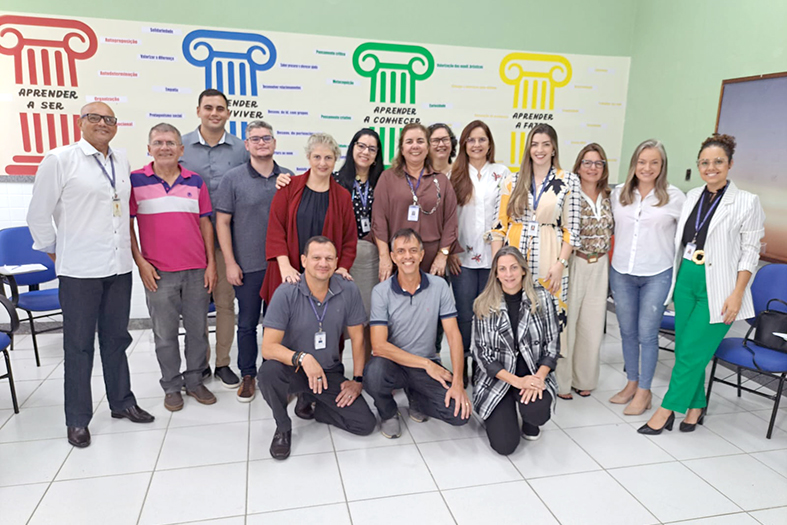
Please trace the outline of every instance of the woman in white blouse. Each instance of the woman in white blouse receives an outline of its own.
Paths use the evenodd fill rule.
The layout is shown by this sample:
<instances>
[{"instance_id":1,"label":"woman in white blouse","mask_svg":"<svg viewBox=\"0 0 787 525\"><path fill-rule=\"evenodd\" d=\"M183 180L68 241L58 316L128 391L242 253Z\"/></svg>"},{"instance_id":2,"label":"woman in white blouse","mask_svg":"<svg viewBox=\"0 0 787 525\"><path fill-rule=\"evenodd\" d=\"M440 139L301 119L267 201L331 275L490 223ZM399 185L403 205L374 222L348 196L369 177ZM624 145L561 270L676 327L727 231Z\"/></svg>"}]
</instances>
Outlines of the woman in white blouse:
<instances>
[{"instance_id":1,"label":"woman in white blouse","mask_svg":"<svg viewBox=\"0 0 787 525\"><path fill-rule=\"evenodd\" d=\"M754 311L749 282L758 265L760 241L764 233L764 213L757 196L739 189L727 177L733 162L735 139L728 135L713 135L703 142L697 160L700 175L706 185L690 191L684 204L674 242L676 275L672 280L670 297L674 298L676 334L675 362L669 387L661 406L638 432L651 435L660 434L665 427L671 431L676 412L686 413L686 417L680 425L680 431L690 432L703 422L706 407L705 388L705 369L734 320L754 317Z\"/></svg>"},{"instance_id":2,"label":"woman in white blouse","mask_svg":"<svg viewBox=\"0 0 787 525\"><path fill-rule=\"evenodd\" d=\"M617 318L620 328L625 366L628 381L623 389L609 400L613 403L628 405L624 411L625 415L640 415L651 406L651 385L658 359L658 333L664 309L664 303L670 288L675 251L673 240L685 196L678 188L667 183L667 156L662 144L655 140L647 140L639 145L632 156L626 182L614 189L611 199L615 225L615 243L610 272L610 285L615 302Z\"/></svg>"},{"instance_id":3,"label":"woman in white blouse","mask_svg":"<svg viewBox=\"0 0 787 525\"><path fill-rule=\"evenodd\" d=\"M462 130L459 142L458 154L451 171L451 183L457 196L458 206L458 243L464 251L449 258L449 266L453 291L457 307L459 325L466 357L470 353L471 333L474 301L484 289L488 280L493 256L488 235L496 219L495 208L502 182L511 174L507 167L494 161L495 145L490 129L484 122L475 119Z\"/></svg>"}]
</instances>

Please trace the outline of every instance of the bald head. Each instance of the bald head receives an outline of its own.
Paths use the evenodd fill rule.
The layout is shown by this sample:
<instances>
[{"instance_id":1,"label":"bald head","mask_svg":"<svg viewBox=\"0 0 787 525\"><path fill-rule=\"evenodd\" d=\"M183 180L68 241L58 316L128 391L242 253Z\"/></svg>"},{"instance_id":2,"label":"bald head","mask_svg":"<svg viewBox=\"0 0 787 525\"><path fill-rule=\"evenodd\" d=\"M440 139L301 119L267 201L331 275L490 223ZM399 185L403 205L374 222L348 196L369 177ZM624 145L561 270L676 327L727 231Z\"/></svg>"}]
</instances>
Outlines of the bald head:
<instances>
[{"instance_id":1,"label":"bald head","mask_svg":"<svg viewBox=\"0 0 787 525\"><path fill-rule=\"evenodd\" d=\"M103 102L92 102L83 106L80 111L80 115L84 115L88 113L95 113L99 114L104 115L114 116L114 113L110 106Z\"/></svg>"},{"instance_id":2,"label":"bald head","mask_svg":"<svg viewBox=\"0 0 787 525\"><path fill-rule=\"evenodd\" d=\"M78 122L83 138L95 148L107 156L109 143L114 137L117 132L117 124L113 110L106 104L102 102L92 102L83 106L80 112L80 118ZM110 123L106 122L109 118Z\"/></svg>"}]
</instances>

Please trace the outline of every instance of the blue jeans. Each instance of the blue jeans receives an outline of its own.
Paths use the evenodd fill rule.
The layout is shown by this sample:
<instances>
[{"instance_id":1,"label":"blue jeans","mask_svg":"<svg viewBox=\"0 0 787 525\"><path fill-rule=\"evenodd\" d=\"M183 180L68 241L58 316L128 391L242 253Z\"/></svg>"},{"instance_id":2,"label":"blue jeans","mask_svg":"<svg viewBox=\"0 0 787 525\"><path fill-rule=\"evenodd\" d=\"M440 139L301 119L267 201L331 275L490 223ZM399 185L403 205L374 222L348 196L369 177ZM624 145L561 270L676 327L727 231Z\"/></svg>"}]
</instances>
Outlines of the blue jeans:
<instances>
[{"instance_id":1,"label":"blue jeans","mask_svg":"<svg viewBox=\"0 0 787 525\"><path fill-rule=\"evenodd\" d=\"M490 271L489 269L480 269L461 267L461 273L457 275L450 274L451 285L456 304L458 315L458 325L460 330L465 356L470 355L471 334L473 315L473 303L483 290L486 285Z\"/></svg>"},{"instance_id":2,"label":"blue jeans","mask_svg":"<svg viewBox=\"0 0 787 525\"><path fill-rule=\"evenodd\" d=\"M672 268L652 276L638 276L618 273L614 268L610 268L610 285L615 303L616 314L620 328L626 373L629 381L639 381L638 388L650 390L658 359L658 334L664 310L664 304L671 285Z\"/></svg>"},{"instance_id":3,"label":"blue jeans","mask_svg":"<svg viewBox=\"0 0 787 525\"><path fill-rule=\"evenodd\" d=\"M241 376L257 377L257 357L259 353L257 342L257 328L262 310L262 299L260 295L260 291L266 271L243 273L243 285L234 287L239 307L237 325L238 351L238 366L240 370Z\"/></svg>"}]
</instances>

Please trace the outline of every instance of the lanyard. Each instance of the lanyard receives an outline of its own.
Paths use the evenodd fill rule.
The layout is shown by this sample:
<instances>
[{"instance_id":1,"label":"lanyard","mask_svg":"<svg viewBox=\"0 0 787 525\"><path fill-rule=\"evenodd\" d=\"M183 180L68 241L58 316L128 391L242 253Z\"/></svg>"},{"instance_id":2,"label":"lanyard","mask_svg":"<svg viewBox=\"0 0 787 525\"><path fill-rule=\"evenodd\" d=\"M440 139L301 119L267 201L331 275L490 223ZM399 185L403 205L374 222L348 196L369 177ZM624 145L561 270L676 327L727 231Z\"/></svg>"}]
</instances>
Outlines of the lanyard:
<instances>
[{"instance_id":1,"label":"lanyard","mask_svg":"<svg viewBox=\"0 0 787 525\"><path fill-rule=\"evenodd\" d=\"M322 324L324 319L327 312L327 305L331 297L329 289L329 294L323 304L324 308L322 314L323 315L318 315L316 307L313 300L311 296L308 297L311 307L319 324L319 331L322 332Z\"/></svg>"},{"instance_id":2,"label":"lanyard","mask_svg":"<svg viewBox=\"0 0 787 525\"><path fill-rule=\"evenodd\" d=\"M116 176L114 164L112 157L110 157L110 161L112 172L112 176L111 179L103 164L99 160L95 155L93 157L101 169L103 173L107 179L110 183L116 196L117 196L116 183Z\"/></svg>"},{"instance_id":3,"label":"lanyard","mask_svg":"<svg viewBox=\"0 0 787 525\"><path fill-rule=\"evenodd\" d=\"M550 180L550 177L552 173L550 169L550 171L542 183L540 190L536 196L535 182L534 177L531 180L531 189L533 196L533 200L534 204L533 208L534 212L536 211L541 198Z\"/></svg>"},{"instance_id":4,"label":"lanyard","mask_svg":"<svg viewBox=\"0 0 787 525\"><path fill-rule=\"evenodd\" d=\"M696 242L697 236L699 232L704 226L711 215L713 211L720 201L726 188L726 186L721 193L714 202L710 206L708 210L700 222L700 217L702 214L702 209L705 198L705 192L702 194L697 212L695 223L695 231L693 239L693 242Z\"/></svg>"},{"instance_id":5,"label":"lanyard","mask_svg":"<svg viewBox=\"0 0 787 525\"><path fill-rule=\"evenodd\" d=\"M354 182L354 188L361 201L362 206L365 212L367 208L369 189L370 185L368 179L365 185L364 192L361 192L361 187L358 181L356 179ZM419 182L420 185L420 179Z\"/></svg>"},{"instance_id":6,"label":"lanyard","mask_svg":"<svg viewBox=\"0 0 787 525\"><path fill-rule=\"evenodd\" d=\"M416 193L420 185L424 171L423 167L418 178L417 183L414 188L411 182L409 176L405 171L405 178L410 188L413 198L413 199L416 204L418 199Z\"/></svg>"}]
</instances>

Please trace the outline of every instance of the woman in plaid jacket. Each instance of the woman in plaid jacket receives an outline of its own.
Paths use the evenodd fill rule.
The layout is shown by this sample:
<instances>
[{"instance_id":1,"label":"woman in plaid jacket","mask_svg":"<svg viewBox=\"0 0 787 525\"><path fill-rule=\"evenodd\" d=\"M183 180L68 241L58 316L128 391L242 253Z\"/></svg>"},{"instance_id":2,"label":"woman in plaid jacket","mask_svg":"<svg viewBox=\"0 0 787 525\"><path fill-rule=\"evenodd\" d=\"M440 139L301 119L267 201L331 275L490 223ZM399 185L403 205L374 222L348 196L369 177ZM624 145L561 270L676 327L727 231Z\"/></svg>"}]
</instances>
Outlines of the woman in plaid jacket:
<instances>
[{"instance_id":1,"label":"woman in plaid jacket","mask_svg":"<svg viewBox=\"0 0 787 525\"><path fill-rule=\"evenodd\" d=\"M528 440L537 440L540 436L540 429L550 418L556 397L557 384L554 375L560 343L558 318L555 305L548 291L530 277L524 257L516 247L508 246L498 251L492 262L492 272L484 290L475 301L472 334L472 354L479 365L474 393L474 408L486 424L486 431L492 448L501 455L509 455L515 451L520 441L520 432L517 414L517 409L522 417L521 436Z\"/></svg>"}]
</instances>

